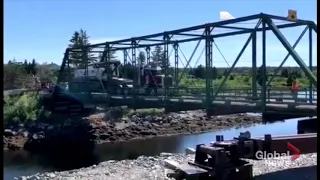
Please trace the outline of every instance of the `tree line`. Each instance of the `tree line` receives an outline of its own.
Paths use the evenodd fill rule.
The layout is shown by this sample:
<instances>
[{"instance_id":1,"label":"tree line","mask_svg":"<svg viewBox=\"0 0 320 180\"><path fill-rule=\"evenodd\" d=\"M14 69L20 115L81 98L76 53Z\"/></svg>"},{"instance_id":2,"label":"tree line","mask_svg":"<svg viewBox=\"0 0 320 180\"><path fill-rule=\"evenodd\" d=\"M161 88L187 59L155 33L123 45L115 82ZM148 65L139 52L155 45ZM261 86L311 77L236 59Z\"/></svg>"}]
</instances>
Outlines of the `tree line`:
<instances>
[{"instance_id":1,"label":"tree line","mask_svg":"<svg viewBox=\"0 0 320 180\"><path fill-rule=\"evenodd\" d=\"M35 80L37 79L43 82L51 83L55 83L58 72L57 70L54 70L49 67L49 65L45 64L41 64L37 63L35 59L31 60L31 62L27 60L24 60L24 62L19 62L14 59L13 60L9 60L7 64L4 64L4 69L3 67L4 73L3 81L4 83L4 90L15 89L25 88L30 89L35 88Z\"/></svg>"}]
</instances>

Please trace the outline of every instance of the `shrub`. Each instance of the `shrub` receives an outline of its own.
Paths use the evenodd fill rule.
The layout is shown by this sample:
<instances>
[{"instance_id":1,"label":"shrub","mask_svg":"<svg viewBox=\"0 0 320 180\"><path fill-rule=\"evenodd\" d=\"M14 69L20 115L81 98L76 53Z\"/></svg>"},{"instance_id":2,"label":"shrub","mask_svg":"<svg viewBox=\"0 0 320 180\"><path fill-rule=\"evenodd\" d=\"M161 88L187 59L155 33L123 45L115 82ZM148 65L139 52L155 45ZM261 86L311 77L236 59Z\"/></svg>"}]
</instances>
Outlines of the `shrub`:
<instances>
[{"instance_id":1,"label":"shrub","mask_svg":"<svg viewBox=\"0 0 320 180\"><path fill-rule=\"evenodd\" d=\"M38 97L34 94L23 94L25 95L12 97L6 96L4 98L4 123L7 124L15 124L24 123L36 120L39 110Z\"/></svg>"}]
</instances>

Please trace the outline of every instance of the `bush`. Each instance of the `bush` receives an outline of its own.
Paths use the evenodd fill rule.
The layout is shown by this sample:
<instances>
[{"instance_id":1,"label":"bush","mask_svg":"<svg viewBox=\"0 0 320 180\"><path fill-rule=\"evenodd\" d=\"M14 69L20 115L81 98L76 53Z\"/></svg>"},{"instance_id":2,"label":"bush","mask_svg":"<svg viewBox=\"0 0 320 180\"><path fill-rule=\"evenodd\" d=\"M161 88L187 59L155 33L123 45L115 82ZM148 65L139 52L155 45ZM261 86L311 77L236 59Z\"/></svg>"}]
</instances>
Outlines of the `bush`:
<instances>
[{"instance_id":1,"label":"bush","mask_svg":"<svg viewBox=\"0 0 320 180\"><path fill-rule=\"evenodd\" d=\"M37 96L34 94L23 94L25 95L12 97L6 96L4 98L4 123L7 124L14 124L25 123L36 120L39 112L39 103Z\"/></svg>"}]
</instances>

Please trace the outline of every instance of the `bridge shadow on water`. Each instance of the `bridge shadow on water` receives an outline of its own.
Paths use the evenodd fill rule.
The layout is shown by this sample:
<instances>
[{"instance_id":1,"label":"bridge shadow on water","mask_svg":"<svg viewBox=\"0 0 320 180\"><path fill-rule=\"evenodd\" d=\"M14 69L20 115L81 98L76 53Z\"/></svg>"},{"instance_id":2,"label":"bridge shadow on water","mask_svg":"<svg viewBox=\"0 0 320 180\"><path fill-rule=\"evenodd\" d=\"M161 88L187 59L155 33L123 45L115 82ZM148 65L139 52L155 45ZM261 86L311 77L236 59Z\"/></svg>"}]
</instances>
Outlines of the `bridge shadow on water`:
<instances>
[{"instance_id":1,"label":"bridge shadow on water","mask_svg":"<svg viewBox=\"0 0 320 180\"><path fill-rule=\"evenodd\" d=\"M75 148L63 151L59 150L59 153L43 154L33 154L25 151L9 152L4 153L4 170L5 179L13 179L13 177L17 176L34 174L39 172L56 171L75 169L92 165L107 160L111 160L134 159L141 155L152 156L160 154L162 152L183 153L186 147L194 147L198 144L214 141L216 135L224 135L224 139L229 139L239 135L240 132L246 131L250 131L252 136L262 136L265 134L279 135L290 134L297 134L297 123L299 119L293 119L282 122L278 122L265 124L252 125L254 126L236 128L220 131L206 133L183 135L168 137L160 137L142 140L134 140L127 142L112 143L100 145L95 145L94 150L90 152Z\"/></svg>"}]
</instances>

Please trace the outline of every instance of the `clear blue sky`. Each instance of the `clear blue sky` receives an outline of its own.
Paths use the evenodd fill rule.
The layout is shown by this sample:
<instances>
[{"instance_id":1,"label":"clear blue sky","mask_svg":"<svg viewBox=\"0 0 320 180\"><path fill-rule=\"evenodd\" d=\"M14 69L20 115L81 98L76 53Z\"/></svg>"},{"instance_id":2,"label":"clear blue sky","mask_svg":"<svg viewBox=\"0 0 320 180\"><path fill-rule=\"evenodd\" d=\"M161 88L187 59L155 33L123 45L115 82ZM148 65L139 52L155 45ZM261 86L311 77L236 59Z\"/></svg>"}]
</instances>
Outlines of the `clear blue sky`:
<instances>
[{"instance_id":1,"label":"clear blue sky","mask_svg":"<svg viewBox=\"0 0 320 180\"><path fill-rule=\"evenodd\" d=\"M298 11L298 17L301 19L316 20L316 0L237 0L133 0L13 0L4 0L4 58L5 62L14 58L19 61L35 58L39 62L54 62L61 65L63 54L70 38L75 30L82 28L87 31L93 43L142 35L166 31L210 22L219 21L219 11L228 11L235 17L245 16L262 12L286 17L288 9L293 9ZM225 56L230 66L245 42L249 35L224 38L215 41ZM279 65L281 60L285 57L287 52L271 32L268 35L267 43L268 47L267 52L267 65L271 66L275 66ZM308 38L306 35L297 47L297 51L305 61L308 62ZM303 29L299 28L293 28L282 31L292 45ZM250 45L248 49L244 54L237 66L251 66ZM227 63L223 60L216 49L214 49L214 66L220 66L228 67ZM190 43L180 46L188 57L196 43ZM203 47L200 47L191 65L193 66ZM291 58L285 65L290 66L297 65ZM316 64L316 49L314 49L314 64ZM314 32L314 48L316 48L316 35ZM201 64L204 60L204 56L200 60ZM120 53L118 58L123 59ZM260 50L257 55L262 55ZM254 25L242 25L251 27ZM262 43L259 40L258 45Z\"/></svg>"}]
</instances>

